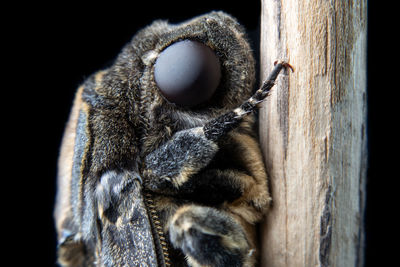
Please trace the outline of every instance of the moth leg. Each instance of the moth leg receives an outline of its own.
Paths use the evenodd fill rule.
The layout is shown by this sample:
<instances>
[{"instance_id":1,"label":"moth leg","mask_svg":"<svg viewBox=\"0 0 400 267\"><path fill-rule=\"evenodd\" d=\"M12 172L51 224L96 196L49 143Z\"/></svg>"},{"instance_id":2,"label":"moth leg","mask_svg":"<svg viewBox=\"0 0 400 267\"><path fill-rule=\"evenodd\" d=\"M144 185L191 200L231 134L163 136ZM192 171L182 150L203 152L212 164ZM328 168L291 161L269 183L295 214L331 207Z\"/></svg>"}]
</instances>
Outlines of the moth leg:
<instances>
[{"instance_id":1,"label":"moth leg","mask_svg":"<svg viewBox=\"0 0 400 267\"><path fill-rule=\"evenodd\" d=\"M293 71L292 66L285 62L281 61L276 61L275 66L273 70L267 79L263 83L260 89L257 90L253 96L243 103L237 108L218 117L213 119L207 123L204 127L204 132L206 137L211 140L217 140L233 129L237 127L238 125L246 115L254 111L258 106L269 94L271 89L274 85L276 79L283 68L289 68Z\"/></svg>"},{"instance_id":2,"label":"moth leg","mask_svg":"<svg viewBox=\"0 0 400 267\"><path fill-rule=\"evenodd\" d=\"M271 89L274 85L275 81L279 74L282 69L291 69L292 73L294 71L293 67L288 63L283 61L275 61L274 64L274 68L268 77L263 83L262 85L248 101L246 101L253 106L250 108L254 108L254 105L256 105L264 100L269 94ZM243 103L241 107L243 107L246 112L246 102L244 103Z\"/></svg>"},{"instance_id":3,"label":"moth leg","mask_svg":"<svg viewBox=\"0 0 400 267\"><path fill-rule=\"evenodd\" d=\"M189 265L194 267L201 266L250 266L254 263L253 254L254 251L251 249L244 230L240 224L234 218L224 211L213 208L194 205L185 205L178 209L172 217L169 227L170 240L175 247L181 249L187 258Z\"/></svg>"},{"instance_id":4,"label":"moth leg","mask_svg":"<svg viewBox=\"0 0 400 267\"><path fill-rule=\"evenodd\" d=\"M78 267L91 266L95 266L92 264L94 261L93 255L85 244L81 241L74 240L75 234L70 233L67 231L65 231L64 236L60 242L58 246L58 263L62 266L71 266Z\"/></svg>"},{"instance_id":5,"label":"moth leg","mask_svg":"<svg viewBox=\"0 0 400 267\"><path fill-rule=\"evenodd\" d=\"M194 174L208 165L218 150L218 145L213 141L206 138L202 127L199 127L177 132L170 140L145 157L145 168L143 172L144 177L145 187L153 191L174 192Z\"/></svg>"},{"instance_id":6,"label":"moth leg","mask_svg":"<svg viewBox=\"0 0 400 267\"><path fill-rule=\"evenodd\" d=\"M211 120L202 127L193 128L186 130L179 131L166 143L145 157L145 168L143 172L146 182L145 187L153 191L170 192L175 192L182 185L188 181L191 176L197 173L203 168L208 165L218 150L217 142L219 138L225 135L233 129L238 127L243 120L244 116L256 109L258 104L267 96L275 81L278 75L283 68L291 68L290 64L283 62L277 62L272 72L261 88L249 99L243 103L240 107Z\"/></svg>"}]
</instances>

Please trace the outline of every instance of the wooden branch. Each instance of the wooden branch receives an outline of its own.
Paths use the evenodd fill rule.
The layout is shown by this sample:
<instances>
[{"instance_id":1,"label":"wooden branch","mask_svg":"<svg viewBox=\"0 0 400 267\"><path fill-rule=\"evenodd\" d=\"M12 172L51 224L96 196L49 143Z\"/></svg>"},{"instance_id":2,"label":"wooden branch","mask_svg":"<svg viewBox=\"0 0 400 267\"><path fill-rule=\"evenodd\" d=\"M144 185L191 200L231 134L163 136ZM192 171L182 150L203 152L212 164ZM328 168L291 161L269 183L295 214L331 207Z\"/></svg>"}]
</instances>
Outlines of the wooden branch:
<instances>
[{"instance_id":1,"label":"wooden branch","mask_svg":"<svg viewBox=\"0 0 400 267\"><path fill-rule=\"evenodd\" d=\"M279 78L276 86L260 112L260 137L270 181L273 205L262 227L262 266L274 267L301 266L363 266L364 230L363 225L364 213L367 153L366 148L366 41L367 1L290 1L262 0L261 69L264 79L272 67L275 60L280 59L289 62L295 69L294 73L287 73Z\"/></svg>"}]
</instances>

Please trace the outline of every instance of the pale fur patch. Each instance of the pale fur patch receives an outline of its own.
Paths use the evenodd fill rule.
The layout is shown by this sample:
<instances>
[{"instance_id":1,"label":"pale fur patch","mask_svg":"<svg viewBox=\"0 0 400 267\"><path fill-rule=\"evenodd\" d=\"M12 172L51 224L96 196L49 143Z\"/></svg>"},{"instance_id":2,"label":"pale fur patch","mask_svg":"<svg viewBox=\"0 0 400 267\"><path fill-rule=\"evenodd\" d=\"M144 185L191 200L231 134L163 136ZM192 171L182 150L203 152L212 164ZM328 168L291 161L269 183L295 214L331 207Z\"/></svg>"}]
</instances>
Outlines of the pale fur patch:
<instances>
[{"instance_id":1,"label":"pale fur patch","mask_svg":"<svg viewBox=\"0 0 400 267\"><path fill-rule=\"evenodd\" d=\"M152 64L158 56L160 54L156 51L154 50L150 50L146 52L145 52L143 56L141 58L142 62L147 66L153 65Z\"/></svg>"}]
</instances>

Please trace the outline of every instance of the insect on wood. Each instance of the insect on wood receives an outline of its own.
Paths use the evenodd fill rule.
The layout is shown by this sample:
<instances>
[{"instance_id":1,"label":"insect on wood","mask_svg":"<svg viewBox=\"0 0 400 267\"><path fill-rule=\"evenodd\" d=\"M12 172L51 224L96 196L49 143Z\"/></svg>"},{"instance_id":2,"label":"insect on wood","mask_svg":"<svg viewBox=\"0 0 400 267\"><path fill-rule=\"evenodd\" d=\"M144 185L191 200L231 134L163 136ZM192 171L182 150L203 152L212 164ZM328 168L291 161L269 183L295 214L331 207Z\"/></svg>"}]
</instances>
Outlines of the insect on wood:
<instances>
[{"instance_id":1,"label":"insect on wood","mask_svg":"<svg viewBox=\"0 0 400 267\"><path fill-rule=\"evenodd\" d=\"M281 70L290 67L287 63L277 62L267 81L252 95L255 78L255 62L243 29L234 18L222 12L213 12L173 26L164 21L157 21L137 33L123 49L112 66L91 76L79 87L63 139L59 162L58 185L55 214L58 237L58 261L63 266L254 266L257 258L255 225L267 211L270 201L267 184L267 178L259 146L254 131L254 110L268 94Z\"/></svg>"}]
</instances>

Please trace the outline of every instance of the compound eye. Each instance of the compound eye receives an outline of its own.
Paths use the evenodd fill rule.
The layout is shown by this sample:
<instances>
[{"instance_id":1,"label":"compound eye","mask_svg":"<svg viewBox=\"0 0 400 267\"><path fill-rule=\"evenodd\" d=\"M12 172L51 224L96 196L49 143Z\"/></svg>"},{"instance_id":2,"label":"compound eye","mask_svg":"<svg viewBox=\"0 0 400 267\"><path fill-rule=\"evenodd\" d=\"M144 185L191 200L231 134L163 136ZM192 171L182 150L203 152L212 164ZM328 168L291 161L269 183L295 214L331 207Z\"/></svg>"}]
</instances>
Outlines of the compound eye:
<instances>
[{"instance_id":1,"label":"compound eye","mask_svg":"<svg viewBox=\"0 0 400 267\"><path fill-rule=\"evenodd\" d=\"M188 40L184 40L171 45L161 52L155 63L154 74L156 83L161 92L167 100L178 105L191 107L202 103L211 98L219 84L221 76L220 63L218 58L212 49L200 42Z\"/></svg>"}]
</instances>

